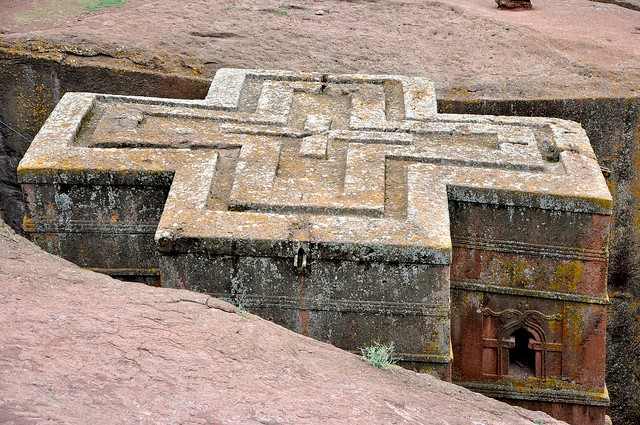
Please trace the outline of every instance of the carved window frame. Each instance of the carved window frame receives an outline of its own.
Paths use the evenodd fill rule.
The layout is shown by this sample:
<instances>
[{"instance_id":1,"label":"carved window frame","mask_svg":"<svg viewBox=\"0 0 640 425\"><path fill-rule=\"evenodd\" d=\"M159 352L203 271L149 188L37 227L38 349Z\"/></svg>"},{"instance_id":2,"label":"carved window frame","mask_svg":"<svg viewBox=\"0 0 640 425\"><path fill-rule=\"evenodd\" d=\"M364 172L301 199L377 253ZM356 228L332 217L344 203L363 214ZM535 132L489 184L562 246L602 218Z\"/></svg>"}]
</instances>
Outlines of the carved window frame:
<instances>
[{"instance_id":1,"label":"carved window frame","mask_svg":"<svg viewBox=\"0 0 640 425\"><path fill-rule=\"evenodd\" d=\"M508 309L498 312L485 308L478 311L483 314L482 344L483 368L482 373L486 376L493 376L504 377L509 376L509 368L510 364L509 349L516 347L513 334L520 329L524 329L534 337L529 340L528 348L535 352L535 368L533 376L537 378L549 378L547 367L547 353L552 352L562 352L562 344L547 343L547 335L545 331L544 324L550 321L561 321L563 317L559 314L549 316L537 310L530 310L527 305L514 309ZM495 367L491 370L486 370L487 360L486 362L487 349L495 349ZM487 334L493 327L490 321L496 318L501 324L495 335Z\"/></svg>"}]
</instances>

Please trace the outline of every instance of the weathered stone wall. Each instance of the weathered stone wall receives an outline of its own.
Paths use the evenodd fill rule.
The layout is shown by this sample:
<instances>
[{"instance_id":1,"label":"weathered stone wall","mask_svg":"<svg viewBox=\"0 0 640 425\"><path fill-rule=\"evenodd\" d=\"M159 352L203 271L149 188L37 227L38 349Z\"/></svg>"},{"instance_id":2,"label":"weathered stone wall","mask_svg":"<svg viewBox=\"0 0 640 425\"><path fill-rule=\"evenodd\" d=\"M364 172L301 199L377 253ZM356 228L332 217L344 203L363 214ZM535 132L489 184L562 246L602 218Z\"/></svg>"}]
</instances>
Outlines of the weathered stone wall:
<instances>
[{"instance_id":1,"label":"weathered stone wall","mask_svg":"<svg viewBox=\"0 0 640 425\"><path fill-rule=\"evenodd\" d=\"M20 223L24 212L21 191L17 184L15 171L18 163L28 148L29 144L64 93L71 91L88 91L101 93L139 95L176 98L202 98L206 95L211 79L187 77L154 72L138 67L96 62L84 65L79 59L76 64L62 63L59 59L14 54L11 50L0 49L0 120L25 137L22 137L0 124L0 217L20 233Z\"/></svg>"},{"instance_id":2,"label":"weathered stone wall","mask_svg":"<svg viewBox=\"0 0 640 425\"><path fill-rule=\"evenodd\" d=\"M607 332L608 339L607 354L607 382L612 402L610 413L616 424L640 424L640 161L638 148L640 143L640 98L613 98L609 99L526 100L515 101L493 100L456 101L442 100L438 103L441 112L558 117L580 122L585 129L601 166L611 170L607 182L614 200L614 210L612 220L610 248L609 287L610 304Z\"/></svg>"}]
</instances>

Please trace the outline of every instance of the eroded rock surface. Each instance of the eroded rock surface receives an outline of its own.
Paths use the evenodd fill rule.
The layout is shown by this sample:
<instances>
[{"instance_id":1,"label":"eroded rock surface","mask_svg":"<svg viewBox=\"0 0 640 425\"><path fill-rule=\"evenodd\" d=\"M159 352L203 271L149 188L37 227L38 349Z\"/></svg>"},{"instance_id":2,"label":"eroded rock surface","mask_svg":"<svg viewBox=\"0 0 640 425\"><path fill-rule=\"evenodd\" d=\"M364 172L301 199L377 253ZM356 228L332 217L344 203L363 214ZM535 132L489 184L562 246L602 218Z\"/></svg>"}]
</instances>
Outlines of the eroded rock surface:
<instances>
[{"instance_id":1,"label":"eroded rock surface","mask_svg":"<svg viewBox=\"0 0 640 425\"><path fill-rule=\"evenodd\" d=\"M390 372L372 368L353 355L294 333L253 315L247 318L236 314L233 306L201 294L117 281L109 277L80 269L63 260L40 251L0 222L0 320L3 324L0 342L0 422L14 424L146 423L245 424L363 423L400 424L563 424L545 414L512 407L439 380L400 369Z\"/></svg>"}]
</instances>

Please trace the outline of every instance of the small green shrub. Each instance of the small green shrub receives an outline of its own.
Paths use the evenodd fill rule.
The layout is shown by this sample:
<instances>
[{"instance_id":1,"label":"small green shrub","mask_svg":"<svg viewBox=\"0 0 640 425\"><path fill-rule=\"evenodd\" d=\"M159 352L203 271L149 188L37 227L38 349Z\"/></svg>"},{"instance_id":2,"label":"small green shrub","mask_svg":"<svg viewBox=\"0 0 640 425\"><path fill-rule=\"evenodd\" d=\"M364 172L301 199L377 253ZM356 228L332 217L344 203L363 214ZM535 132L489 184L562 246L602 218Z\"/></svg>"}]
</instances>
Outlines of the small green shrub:
<instances>
[{"instance_id":1,"label":"small green shrub","mask_svg":"<svg viewBox=\"0 0 640 425\"><path fill-rule=\"evenodd\" d=\"M375 340L370 345L360 348L363 361L373 366L381 369L388 370L394 366L398 359L394 356L395 348L393 342L386 344L382 344L379 340Z\"/></svg>"},{"instance_id":2,"label":"small green shrub","mask_svg":"<svg viewBox=\"0 0 640 425\"><path fill-rule=\"evenodd\" d=\"M251 316L251 314L244 304L241 301L236 307L235 313L241 316L246 318L250 318Z\"/></svg>"},{"instance_id":3,"label":"small green shrub","mask_svg":"<svg viewBox=\"0 0 640 425\"><path fill-rule=\"evenodd\" d=\"M536 419L535 421L534 419L534 424L539 425L544 425L545 421L542 419Z\"/></svg>"}]
</instances>

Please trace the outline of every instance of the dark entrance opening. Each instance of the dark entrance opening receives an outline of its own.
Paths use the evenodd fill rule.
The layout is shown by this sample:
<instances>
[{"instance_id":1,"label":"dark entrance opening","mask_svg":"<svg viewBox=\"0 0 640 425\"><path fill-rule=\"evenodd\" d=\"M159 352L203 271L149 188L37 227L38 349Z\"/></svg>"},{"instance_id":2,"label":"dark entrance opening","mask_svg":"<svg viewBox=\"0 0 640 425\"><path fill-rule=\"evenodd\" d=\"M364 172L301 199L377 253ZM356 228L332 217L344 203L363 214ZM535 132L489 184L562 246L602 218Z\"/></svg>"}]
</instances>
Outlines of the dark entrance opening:
<instances>
[{"instance_id":1,"label":"dark entrance opening","mask_svg":"<svg viewBox=\"0 0 640 425\"><path fill-rule=\"evenodd\" d=\"M515 341L514 347L509 349L509 375L522 378L530 376L535 376L535 367L536 363L535 358L536 353L533 349L529 348L529 343L530 339L535 339L532 334L522 327L512 334Z\"/></svg>"}]
</instances>

